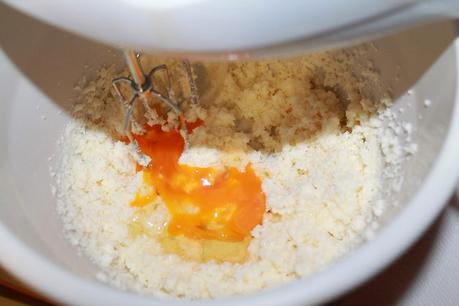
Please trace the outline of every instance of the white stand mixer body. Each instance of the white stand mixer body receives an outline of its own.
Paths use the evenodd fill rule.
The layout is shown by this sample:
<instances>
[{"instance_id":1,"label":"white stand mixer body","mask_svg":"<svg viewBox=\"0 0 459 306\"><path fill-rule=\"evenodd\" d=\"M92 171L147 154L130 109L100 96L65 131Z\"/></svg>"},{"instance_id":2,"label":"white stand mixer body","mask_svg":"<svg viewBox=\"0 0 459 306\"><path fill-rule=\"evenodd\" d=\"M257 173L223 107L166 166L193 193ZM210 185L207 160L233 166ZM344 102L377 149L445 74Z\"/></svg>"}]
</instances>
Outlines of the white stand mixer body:
<instances>
[{"instance_id":1,"label":"white stand mixer body","mask_svg":"<svg viewBox=\"0 0 459 306\"><path fill-rule=\"evenodd\" d=\"M31 15L68 30L122 48L130 48L157 53L177 54L235 59L257 56L271 56L337 46L365 38L372 37L399 27L430 20L455 16L459 15L459 0L386 0L382 1L360 0L329 0L325 1L307 0L176 0L33 0L3 0L8 4Z\"/></svg>"}]
</instances>

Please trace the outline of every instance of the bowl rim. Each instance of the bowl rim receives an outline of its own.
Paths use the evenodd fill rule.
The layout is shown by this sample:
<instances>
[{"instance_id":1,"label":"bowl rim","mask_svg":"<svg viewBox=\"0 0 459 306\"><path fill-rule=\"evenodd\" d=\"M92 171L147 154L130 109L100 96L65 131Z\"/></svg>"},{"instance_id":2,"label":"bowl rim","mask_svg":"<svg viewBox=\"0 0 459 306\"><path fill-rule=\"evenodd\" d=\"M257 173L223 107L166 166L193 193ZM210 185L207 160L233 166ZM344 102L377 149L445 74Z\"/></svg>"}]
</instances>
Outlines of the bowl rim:
<instances>
[{"instance_id":1,"label":"bowl rim","mask_svg":"<svg viewBox=\"0 0 459 306\"><path fill-rule=\"evenodd\" d=\"M459 114L459 39L456 39L448 48L454 48L456 72L455 100L449 129L439 154L418 193L409 201L407 206L373 239L363 245L355 252L350 254L323 271L312 276L265 290L245 295L212 300L202 300L184 301L157 299L129 292L124 292L96 281L79 277L31 249L0 222L0 241L9 248L0 248L0 262L4 268L33 288L59 302L75 305L205 305L290 305L322 303L344 293L362 283L386 267L410 247L425 231L441 212L454 188L459 176ZM339 275L353 276L340 279ZM406 227L406 223L411 223L411 227ZM355 269L357 263L361 269Z\"/></svg>"}]
</instances>

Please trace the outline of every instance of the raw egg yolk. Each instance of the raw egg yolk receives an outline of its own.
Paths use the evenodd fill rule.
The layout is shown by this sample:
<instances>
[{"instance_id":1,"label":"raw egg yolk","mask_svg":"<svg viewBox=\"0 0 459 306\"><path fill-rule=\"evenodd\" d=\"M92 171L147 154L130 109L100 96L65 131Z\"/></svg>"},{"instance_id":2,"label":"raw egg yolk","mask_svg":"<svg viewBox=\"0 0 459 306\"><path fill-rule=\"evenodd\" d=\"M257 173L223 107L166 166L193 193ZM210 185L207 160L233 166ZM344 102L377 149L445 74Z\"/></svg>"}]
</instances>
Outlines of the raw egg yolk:
<instances>
[{"instance_id":1,"label":"raw egg yolk","mask_svg":"<svg viewBox=\"0 0 459 306\"><path fill-rule=\"evenodd\" d=\"M155 194L137 195L130 205L140 207L146 205L158 194L163 200L172 216L167 228L169 234L175 236L181 235L194 239L199 239L233 241L241 241L248 236L253 228L262 222L262 217L265 210L265 196L262 190L261 180L256 175L249 163L243 172L233 167L220 170L210 167L195 167L179 164L179 159L184 149L184 140L178 131L162 131L161 127L157 125L147 128L146 134L134 136L143 153L151 157L150 165L144 169L144 182L154 187ZM190 131L200 123L188 125Z\"/></svg>"}]
</instances>

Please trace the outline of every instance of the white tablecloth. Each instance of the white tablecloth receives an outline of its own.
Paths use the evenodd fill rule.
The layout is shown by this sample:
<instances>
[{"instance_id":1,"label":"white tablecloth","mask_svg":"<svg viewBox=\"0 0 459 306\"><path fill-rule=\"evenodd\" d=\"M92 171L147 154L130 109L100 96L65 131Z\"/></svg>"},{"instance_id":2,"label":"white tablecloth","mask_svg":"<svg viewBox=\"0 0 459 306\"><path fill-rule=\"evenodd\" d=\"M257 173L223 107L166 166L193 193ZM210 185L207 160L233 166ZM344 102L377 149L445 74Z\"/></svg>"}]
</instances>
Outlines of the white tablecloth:
<instances>
[{"instance_id":1,"label":"white tablecloth","mask_svg":"<svg viewBox=\"0 0 459 306\"><path fill-rule=\"evenodd\" d=\"M459 192L451 198L448 206L427 233L401 258L380 274L366 284L349 294L331 303L330 306L390 305L417 306L421 305L432 306L459 306Z\"/></svg>"}]
</instances>

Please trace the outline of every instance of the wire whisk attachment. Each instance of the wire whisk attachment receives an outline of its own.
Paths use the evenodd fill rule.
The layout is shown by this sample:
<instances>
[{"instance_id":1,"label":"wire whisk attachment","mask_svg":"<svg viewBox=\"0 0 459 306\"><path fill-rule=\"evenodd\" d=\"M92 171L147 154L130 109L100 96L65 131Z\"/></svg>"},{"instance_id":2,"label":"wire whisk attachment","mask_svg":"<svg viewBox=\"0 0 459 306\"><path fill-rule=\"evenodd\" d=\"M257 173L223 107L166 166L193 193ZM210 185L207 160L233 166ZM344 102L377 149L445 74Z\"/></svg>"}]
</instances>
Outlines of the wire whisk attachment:
<instances>
[{"instance_id":1,"label":"wire whisk attachment","mask_svg":"<svg viewBox=\"0 0 459 306\"><path fill-rule=\"evenodd\" d=\"M136 120L134 113L138 103L141 102L146 115L151 117L158 116L157 109L151 108L154 102L159 101L168 109L167 112L172 111L176 114L179 120L179 129L185 140L186 149L189 145L188 134L183 113L179 105L174 98L169 71L165 64L159 65L151 69L148 74L145 74L139 61L140 55L131 50L122 51L130 73L130 77L119 77L112 80L112 85L115 93L123 105L127 110L124 121L123 132L128 139L138 160L139 164L146 167L151 161L150 157L144 154L140 148L132 133L132 123ZM189 87L191 92L191 103L198 104L198 96L191 66L189 62L185 60L181 63L186 74ZM166 93L161 93L153 82L156 73L164 72L166 83ZM124 84L129 86L132 94L128 98L122 93L121 86Z\"/></svg>"}]
</instances>

